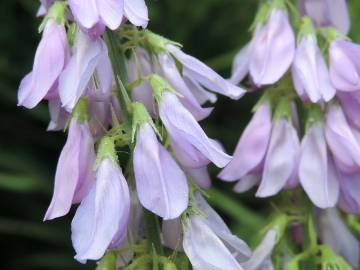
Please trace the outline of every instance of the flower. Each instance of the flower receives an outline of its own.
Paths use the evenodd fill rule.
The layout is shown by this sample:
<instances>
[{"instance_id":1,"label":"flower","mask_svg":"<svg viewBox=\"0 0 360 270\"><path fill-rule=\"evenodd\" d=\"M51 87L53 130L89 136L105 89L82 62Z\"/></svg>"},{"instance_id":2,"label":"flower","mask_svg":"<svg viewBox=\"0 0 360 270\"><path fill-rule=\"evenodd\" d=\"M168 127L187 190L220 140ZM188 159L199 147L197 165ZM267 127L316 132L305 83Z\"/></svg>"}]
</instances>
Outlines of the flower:
<instances>
[{"instance_id":1,"label":"flower","mask_svg":"<svg viewBox=\"0 0 360 270\"><path fill-rule=\"evenodd\" d=\"M146 27L148 23L148 11L144 0L69 0L69 6L77 22L83 27L87 29L91 29L98 24L104 24L112 30L116 30L120 26L124 15L133 25Z\"/></svg>"},{"instance_id":2,"label":"flower","mask_svg":"<svg viewBox=\"0 0 360 270\"><path fill-rule=\"evenodd\" d=\"M285 73L289 68L293 60L295 51L295 39L293 31L289 23L287 15L284 10L275 8L271 12L267 21L264 25L258 25L250 45L250 52L249 72L252 79L256 86L268 85L277 82Z\"/></svg>"},{"instance_id":3,"label":"flower","mask_svg":"<svg viewBox=\"0 0 360 270\"><path fill-rule=\"evenodd\" d=\"M348 33L350 29L350 19L348 10L346 0L338 0L334 1L330 0L300 0L299 2L300 10L301 14L309 16L313 20L317 27L323 27L332 26L336 28L344 34Z\"/></svg>"},{"instance_id":4,"label":"flower","mask_svg":"<svg viewBox=\"0 0 360 270\"><path fill-rule=\"evenodd\" d=\"M218 177L223 180L228 181L233 181L238 180L246 175L256 168L264 160L270 137L272 125L270 104L266 102L258 106L255 113L250 122L244 131L240 139L233 155L233 159L228 164L220 173Z\"/></svg>"},{"instance_id":5,"label":"flower","mask_svg":"<svg viewBox=\"0 0 360 270\"><path fill-rule=\"evenodd\" d=\"M356 215L360 215L360 180L359 182L360 176L360 172L356 172L356 173L349 174L341 173L340 176L341 180L340 183L340 195L338 203L338 205L343 211Z\"/></svg>"},{"instance_id":6,"label":"flower","mask_svg":"<svg viewBox=\"0 0 360 270\"><path fill-rule=\"evenodd\" d=\"M342 91L353 91L360 90L360 61L357 59L360 54L360 45L341 39L337 39L330 43L329 51L330 77L333 84L336 89Z\"/></svg>"},{"instance_id":7,"label":"flower","mask_svg":"<svg viewBox=\"0 0 360 270\"><path fill-rule=\"evenodd\" d=\"M338 91L337 96L341 104L341 106L343 110L346 115L347 119L351 125L352 125L358 129L360 129L360 91L355 91L353 92L339 92Z\"/></svg>"},{"instance_id":8,"label":"flower","mask_svg":"<svg viewBox=\"0 0 360 270\"><path fill-rule=\"evenodd\" d=\"M320 208L334 207L338 200L339 194L339 175L332 158L327 149L325 137L325 129L324 124L320 121L315 121L308 129L301 143L301 150L298 175L302 186L313 203Z\"/></svg>"},{"instance_id":9,"label":"flower","mask_svg":"<svg viewBox=\"0 0 360 270\"><path fill-rule=\"evenodd\" d=\"M315 103L321 101L327 102L333 98L336 91L331 83L327 67L321 52L317 45L316 36L313 34L306 34L301 39L296 51L294 61L292 67L292 74L295 88L301 98L305 100L311 99L309 100Z\"/></svg>"},{"instance_id":10,"label":"flower","mask_svg":"<svg viewBox=\"0 0 360 270\"><path fill-rule=\"evenodd\" d=\"M245 90L239 87L232 84L224 79L218 74L199 60L181 51L178 47L171 44L167 44L166 47L169 52L174 55L177 60L182 64L182 72L183 76L188 78L193 81L196 82L212 91L229 97L234 99L238 99L245 94Z\"/></svg>"},{"instance_id":11,"label":"flower","mask_svg":"<svg viewBox=\"0 0 360 270\"><path fill-rule=\"evenodd\" d=\"M211 180L210 176L208 172L207 166L203 166L205 167L194 168L190 168L184 167L184 169L187 174L195 184L204 189L209 189L211 186Z\"/></svg>"},{"instance_id":12,"label":"flower","mask_svg":"<svg viewBox=\"0 0 360 270\"><path fill-rule=\"evenodd\" d=\"M96 181L87 195L82 201L76 212L71 225L72 231L72 241L76 254L75 259L84 263L88 260L96 260L100 259L108 248L113 248L118 246L126 236L128 219L130 210L130 197L128 187L125 179L118 165L109 157L105 157L100 163L96 175Z\"/></svg>"},{"instance_id":13,"label":"flower","mask_svg":"<svg viewBox=\"0 0 360 270\"><path fill-rule=\"evenodd\" d=\"M52 91L57 90L58 79L65 65L68 52L66 33L64 26L56 23L54 19L49 18L44 29L43 35L36 52L32 71L23 78L20 84L18 94L18 105L20 105L30 109L33 108Z\"/></svg>"},{"instance_id":14,"label":"flower","mask_svg":"<svg viewBox=\"0 0 360 270\"><path fill-rule=\"evenodd\" d=\"M97 72L98 81L100 82L100 93L105 94L109 92L109 86L111 86L112 78L110 61L105 59L108 58L106 46L100 38L94 40L92 39L80 30L77 33L73 49L73 53L68 64L62 73L59 80L59 95L63 106L66 110L71 111L79 99L85 92L92 76ZM106 74L102 69L107 70Z\"/></svg>"},{"instance_id":15,"label":"flower","mask_svg":"<svg viewBox=\"0 0 360 270\"><path fill-rule=\"evenodd\" d=\"M193 116L180 102L176 95L168 91L162 93L159 102L159 115L169 135L171 142L171 144L176 156L183 165L187 167L202 167L206 165L211 161L218 167L224 167L230 161L231 157L226 154L216 142L208 138L207 136Z\"/></svg>"},{"instance_id":16,"label":"flower","mask_svg":"<svg viewBox=\"0 0 360 270\"><path fill-rule=\"evenodd\" d=\"M347 262L354 268L358 267L360 264L360 243L354 235L350 231L342 221L338 215L335 208L325 210L321 211L319 219L319 232L320 238L324 244L330 245L333 251L344 257Z\"/></svg>"},{"instance_id":17,"label":"flower","mask_svg":"<svg viewBox=\"0 0 360 270\"><path fill-rule=\"evenodd\" d=\"M67 141L60 155L56 171L54 193L49 207L45 215L44 220L50 220L65 215L69 212L72 203L78 203L85 197L91 186L94 180L95 174L94 176L93 168L96 158L94 148L94 141L86 122L81 123L77 117L71 119Z\"/></svg>"},{"instance_id":18,"label":"flower","mask_svg":"<svg viewBox=\"0 0 360 270\"><path fill-rule=\"evenodd\" d=\"M144 207L165 219L173 219L179 216L188 206L188 189L186 176L164 147L157 141L156 136L149 123L144 123L139 128L137 134L136 143L134 151L133 161L137 192L140 202Z\"/></svg>"},{"instance_id":19,"label":"flower","mask_svg":"<svg viewBox=\"0 0 360 270\"><path fill-rule=\"evenodd\" d=\"M297 178L297 170L300 145L296 129L293 126L286 118L275 119L273 125L269 145L265 159L262 177L256 196L261 197L265 197L274 195L287 185L287 183L295 181L293 178Z\"/></svg>"},{"instance_id":20,"label":"flower","mask_svg":"<svg viewBox=\"0 0 360 270\"><path fill-rule=\"evenodd\" d=\"M61 107L61 102L59 98L49 99L48 104L49 112L51 120L47 128L47 131L57 131L62 130L65 128L67 120L69 116L69 113Z\"/></svg>"}]
</instances>

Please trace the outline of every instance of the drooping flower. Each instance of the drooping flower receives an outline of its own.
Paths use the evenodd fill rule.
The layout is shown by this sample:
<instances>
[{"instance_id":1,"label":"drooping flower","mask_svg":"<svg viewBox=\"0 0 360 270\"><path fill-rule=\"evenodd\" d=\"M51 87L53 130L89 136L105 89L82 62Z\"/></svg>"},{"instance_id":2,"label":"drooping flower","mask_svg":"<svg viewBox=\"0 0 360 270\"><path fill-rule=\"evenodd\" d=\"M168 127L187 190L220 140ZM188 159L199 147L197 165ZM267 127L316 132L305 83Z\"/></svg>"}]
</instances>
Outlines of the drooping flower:
<instances>
[{"instance_id":1,"label":"drooping flower","mask_svg":"<svg viewBox=\"0 0 360 270\"><path fill-rule=\"evenodd\" d=\"M210 176L208 172L207 166L203 166L205 167L194 168L190 168L184 167L184 169L194 183L198 185L200 187L204 189L209 189L211 186L211 180Z\"/></svg>"},{"instance_id":2,"label":"drooping flower","mask_svg":"<svg viewBox=\"0 0 360 270\"><path fill-rule=\"evenodd\" d=\"M272 229L267 232L265 236L259 245L257 246L249 260L241 264L243 268L243 269L250 270L269 270L274 269L272 263L271 259L271 255L276 243L277 234L277 230Z\"/></svg>"},{"instance_id":3,"label":"drooping flower","mask_svg":"<svg viewBox=\"0 0 360 270\"><path fill-rule=\"evenodd\" d=\"M267 22L263 25L258 26L252 41L251 41L249 50L250 56L249 69L250 75L253 81L258 87L275 83L282 77L289 68L293 60L295 52L295 37L286 13L283 9L278 9L276 8L271 11Z\"/></svg>"},{"instance_id":4,"label":"drooping flower","mask_svg":"<svg viewBox=\"0 0 360 270\"><path fill-rule=\"evenodd\" d=\"M218 167L224 167L230 161L231 157L227 155L215 141L208 138L207 136L190 112L185 108L174 94L168 91L162 93L159 102L159 115L170 137L172 147L177 157L182 164L187 167L202 167L206 165L211 161Z\"/></svg>"},{"instance_id":5,"label":"drooping flower","mask_svg":"<svg viewBox=\"0 0 360 270\"><path fill-rule=\"evenodd\" d=\"M360 263L360 242L356 238L350 231L342 221L338 215L335 208L325 210L321 211L319 219L319 230L320 238L324 244L328 245L338 254L344 257L347 262L353 267L355 268L359 267Z\"/></svg>"},{"instance_id":6,"label":"drooping flower","mask_svg":"<svg viewBox=\"0 0 360 270\"><path fill-rule=\"evenodd\" d=\"M353 128L349 125L343 112L340 106L336 105L331 105L327 113L326 118L326 126L325 133L327 142L330 149L333 154L336 163L340 170L347 173L352 173L358 171L360 167L360 132Z\"/></svg>"},{"instance_id":7,"label":"drooping flower","mask_svg":"<svg viewBox=\"0 0 360 270\"><path fill-rule=\"evenodd\" d=\"M299 0L299 5L301 14L309 16L314 22L317 27L325 27L332 26L336 28L344 34L348 33L350 29L350 18L347 6L346 0Z\"/></svg>"},{"instance_id":8,"label":"drooping flower","mask_svg":"<svg viewBox=\"0 0 360 270\"><path fill-rule=\"evenodd\" d=\"M150 124L144 123L138 129L133 161L137 192L140 202L144 207L165 219L173 219L178 217L188 206L188 189L186 176L164 147L157 141L156 136Z\"/></svg>"},{"instance_id":9,"label":"drooping flower","mask_svg":"<svg viewBox=\"0 0 360 270\"><path fill-rule=\"evenodd\" d=\"M235 84L239 84L246 76L249 72L249 67L251 56L251 49L252 45L250 41L249 43L244 46L236 55L234 58L232 65L232 70L231 77L229 81Z\"/></svg>"},{"instance_id":10,"label":"drooping flower","mask_svg":"<svg viewBox=\"0 0 360 270\"><path fill-rule=\"evenodd\" d=\"M59 98L53 98L48 101L49 112L51 120L47 128L47 131L56 131L63 130L65 127L67 120L69 116L69 113L61 107L61 102Z\"/></svg>"},{"instance_id":11,"label":"drooping flower","mask_svg":"<svg viewBox=\"0 0 360 270\"><path fill-rule=\"evenodd\" d=\"M183 76L188 78L193 81L198 83L208 89L212 91L229 97L234 99L238 99L245 94L245 90L237 86L236 86L222 78L222 77L213 70L197 59L181 51L178 47L171 44L167 44L166 47L170 53L174 55L177 60L182 64L182 72Z\"/></svg>"},{"instance_id":12,"label":"drooping flower","mask_svg":"<svg viewBox=\"0 0 360 270\"><path fill-rule=\"evenodd\" d=\"M83 28L90 29L99 24L104 24L112 30L116 30L120 25L125 16L133 25L146 27L148 23L148 11L144 0L69 0L69 6L76 20Z\"/></svg>"},{"instance_id":13,"label":"drooping flower","mask_svg":"<svg viewBox=\"0 0 360 270\"><path fill-rule=\"evenodd\" d=\"M204 119L209 116L213 108L202 108L198 101L191 91L186 83L180 74L176 66L176 64L172 58L168 53L165 52L159 55L158 54L158 59L162 73L164 74L164 78L168 81L173 88L183 96L179 98L183 105L194 115L195 119L199 121Z\"/></svg>"},{"instance_id":14,"label":"drooping flower","mask_svg":"<svg viewBox=\"0 0 360 270\"><path fill-rule=\"evenodd\" d=\"M94 148L94 141L86 122L79 122L79 118L75 117L71 121L69 128L68 139L60 155L56 171L54 193L49 207L45 215L44 220L50 220L67 214L69 211L73 203L78 203L85 197L91 186L94 180L95 175L93 169L96 158Z\"/></svg>"},{"instance_id":15,"label":"drooping flower","mask_svg":"<svg viewBox=\"0 0 360 270\"><path fill-rule=\"evenodd\" d=\"M303 28L310 28L310 33L304 33L296 50L294 61L292 67L292 73L294 85L297 92L300 97L305 100L310 99L311 102L315 102L323 101L327 102L334 97L336 91L331 83L327 67L321 52L317 44L316 37L312 29L311 23L305 19L302 20L304 21Z\"/></svg>"},{"instance_id":16,"label":"drooping flower","mask_svg":"<svg viewBox=\"0 0 360 270\"><path fill-rule=\"evenodd\" d=\"M42 99L44 99L49 92L57 90L58 79L65 65L68 52L68 48L66 34L64 26L56 23L54 19L49 18L44 29L43 35L36 52L32 71L23 78L20 84L18 94L18 105L20 105L30 109L35 107Z\"/></svg>"},{"instance_id":17,"label":"drooping flower","mask_svg":"<svg viewBox=\"0 0 360 270\"><path fill-rule=\"evenodd\" d=\"M360 130L360 91L355 91L353 92L339 92L338 91L337 96L341 104L343 110L346 115L349 122L350 123L355 127Z\"/></svg>"},{"instance_id":18,"label":"drooping flower","mask_svg":"<svg viewBox=\"0 0 360 270\"><path fill-rule=\"evenodd\" d=\"M329 51L330 77L333 84L336 89L342 91L353 91L360 90L360 61L358 60L360 55L360 45L344 40L340 39L336 39L330 44Z\"/></svg>"},{"instance_id":19,"label":"drooping flower","mask_svg":"<svg viewBox=\"0 0 360 270\"><path fill-rule=\"evenodd\" d=\"M332 207L337 203L339 195L339 176L331 155L328 152L325 137L325 129L324 124L320 121L315 121L308 129L301 143L301 151L299 165L299 179L302 186L313 203L320 208L325 208Z\"/></svg>"},{"instance_id":20,"label":"drooping flower","mask_svg":"<svg viewBox=\"0 0 360 270\"><path fill-rule=\"evenodd\" d=\"M82 201L75 214L72 224L72 241L76 254L75 259L83 263L87 260L97 260L101 258L107 249L115 248L122 242L126 235L127 229L127 225L130 209L130 200L128 186L119 166L109 157L105 157L100 163L96 173L96 179L90 191Z\"/></svg>"},{"instance_id":21,"label":"drooping flower","mask_svg":"<svg viewBox=\"0 0 360 270\"><path fill-rule=\"evenodd\" d=\"M349 174L341 173L340 176L341 180L340 183L340 195L338 203L338 205L343 211L356 215L360 215L360 191L359 193L360 187L360 172L355 172L357 173Z\"/></svg>"},{"instance_id":22,"label":"drooping flower","mask_svg":"<svg viewBox=\"0 0 360 270\"><path fill-rule=\"evenodd\" d=\"M81 31L79 30L77 34L73 49L73 53L68 64L62 73L59 80L59 93L63 108L64 107L70 112L81 96L85 93L91 78L98 67L100 71L97 75L101 86L101 92L106 93L109 89L109 84L111 87L112 77L111 72L103 73L100 69L111 70L110 62L105 58L108 58L106 46L100 38L94 40ZM103 76L110 77L105 79Z\"/></svg>"},{"instance_id":23,"label":"drooping flower","mask_svg":"<svg viewBox=\"0 0 360 270\"><path fill-rule=\"evenodd\" d=\"M296 130L290 122L285 118L275 119L273 125L269 145L265 159L262 177L256 196L261 197L273 196L286 186L287 183L294 181L297 176L296 174L297 170L300 146L300 144Z\"/></svg>"},{"instance_id":24,"label":"drooping flower","mask_svg":"<svg viewBox=\"0 0 360 270\"><path fill-rule=\"evenodd\" d=\"M269 103L262 103L257 109L253 117L243 133L234 152L233 158L230 162L221 172L218 176L221 179L227 181L233 181L238 180L246 175L257 167L264 160L270 137L272 124L271 119L271 111Z\"/></svg>"}]
</instances>

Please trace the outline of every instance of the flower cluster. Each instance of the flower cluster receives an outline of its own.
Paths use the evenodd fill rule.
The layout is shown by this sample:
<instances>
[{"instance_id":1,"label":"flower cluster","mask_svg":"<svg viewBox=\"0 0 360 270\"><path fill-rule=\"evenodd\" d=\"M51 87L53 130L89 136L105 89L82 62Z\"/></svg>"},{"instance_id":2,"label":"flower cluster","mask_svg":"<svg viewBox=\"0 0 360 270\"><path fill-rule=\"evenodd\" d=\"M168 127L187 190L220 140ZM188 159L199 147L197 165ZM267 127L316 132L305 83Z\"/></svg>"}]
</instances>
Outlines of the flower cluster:
<instances>
[{"instance_id":1,"label":"flower cluster","mask_svg":"<svg viewBox=\"0 0 360 270\"><path fill-rule=\"evenodd\" d=\"M234 236L220 218L198 193L201 188L208 188L211 182L206 168L210 162L222 169L232 160L217 141L208 137L197 122L208 117L213 108L203 107L206 102L216 102L215 92L238 100L246 91L227 81L200 61L182 51L179 44L136 26L146 27L148 21L146 5L143 0L111 0L77 1L67 1L42 1L38 16L45 16L40 27L42 38L36 52L32 71L21 82L18 94L18 104L27 108L33 108L44 100L48 101L51 120L48 131L67 130L68 136L57 165L53 197L43 220L51 220L68 214L73 204L79 204L71 225L73 246L76 252L75 260L84 263L88 260L100 260L104 255L117 253L117 266L140 263L150 264L146 259L153 251L152 237L161 237L154 231L144 232L144 227L161 218L165 228L166 222L175 223L181 221L184 232L183 247L195 270L207 268L214 264L229 269L242 269L240 264L251 257L251 251L243 241ZM145 241L149 241L149 248L144 252L135 252L130 248ZM208 258L203 254L209 247L214 257ZM166 260L162 264L175 266L173 262ZM209 218L201 217L208 213L212 214ZM217 227L216 222L221 222L221 228ZM230 243L230 250L223 242ZM236 257L232 251L239 252ZM164 235L164 243L168 241Z\"/></svg>"}]
</instances>

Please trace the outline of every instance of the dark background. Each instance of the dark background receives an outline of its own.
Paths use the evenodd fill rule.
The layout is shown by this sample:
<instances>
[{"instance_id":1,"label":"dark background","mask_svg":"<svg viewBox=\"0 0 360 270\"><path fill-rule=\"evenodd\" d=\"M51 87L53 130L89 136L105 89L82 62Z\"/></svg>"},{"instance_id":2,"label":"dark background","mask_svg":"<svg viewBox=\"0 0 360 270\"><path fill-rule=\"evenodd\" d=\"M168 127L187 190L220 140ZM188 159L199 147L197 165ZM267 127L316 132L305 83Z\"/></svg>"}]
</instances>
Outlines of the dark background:
<instances>
[{"instance_id":1,"label":"dark background","mask_svg":"<svg viewBox=\"0 0 360 270\"><path fill-rule=\"evenodd\" d=\"M49 119L46 104L42 104L33 110L27 110L16 106L17 87L21 78L30 71L34 55L40 36L36 30L41 20L34 17L39 4L37 0L0 0L0 165L0 263L0 269L94 269L94 264L83 266L74 261L70 238L70 224L73 213L54 221L43 223L42 219L51 199L53 180L57 159L65 140L64 133L49 133L45 131ZM236 52L251 37L248 30L256 10L257 0L154 0L147 1L150 11L150 29L184 45L184 50L202 60L227 77L229 73L232 58ZM217 188L211 200L214 205L229 223L234 230L247 240L257 232L267 214L269 207L267 201L253 200L253 194L237 195L231 193L231 185L221 184L221 190L214 176L212 180ZM232 153L241 132L250 118L250 111L257 97L249 95L236 102L220 96L213 114L203 124L209 136L220 140L224 145L228 153ZM360 32L357 25L360 20L360 1L352 0L350 2L353 24L351 37L360 40ZM213 176L217 173L218 169L210 168Z\"/></svg>"}]
</instances>

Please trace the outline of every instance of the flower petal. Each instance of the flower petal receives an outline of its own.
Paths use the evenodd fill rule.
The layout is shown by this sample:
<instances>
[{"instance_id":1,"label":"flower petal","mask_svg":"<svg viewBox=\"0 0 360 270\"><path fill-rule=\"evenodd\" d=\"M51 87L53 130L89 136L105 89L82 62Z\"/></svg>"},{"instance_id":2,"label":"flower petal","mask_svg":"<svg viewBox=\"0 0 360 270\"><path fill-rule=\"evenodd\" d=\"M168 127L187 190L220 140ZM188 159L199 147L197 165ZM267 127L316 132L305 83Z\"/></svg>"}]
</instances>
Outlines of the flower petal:
<instances>
[{"instance_id":1,"label":"flower petal","mask_svg":"<svg viewBox=\"0 0 360 270\"><path fill-rule=\"evenodd\" d=\"M124 0L124 9L125 15L129 20L131 23L137 26L142 26L144 29L147 25L149 20L148 15L148 10L146 4L144 0Z\"/></svg>"},{"instance_id":2,"label":"flower petal","mask_svg":"<svg viewBox=\"0 0 360 270\"><path fill-rule=\"evenodd\" d=\"M116 30L120 25L122 21L124 13L124 0L97 0L97 5L99 14L103 23L112 30Z\"/></svg>"},{"instance_id":3,"label":"flower petal","mask_svg":"<svg viewBox=\"0 0 360 270\"><path fill-rule=\"evenodd\" d=\"M76 21L80 24L85 28L89 29L93 27L99 20L99 16L97 6L97 1L95 0L69 0L68 3L72 13L74 16Z\"/></svg>"}]
</instances>

